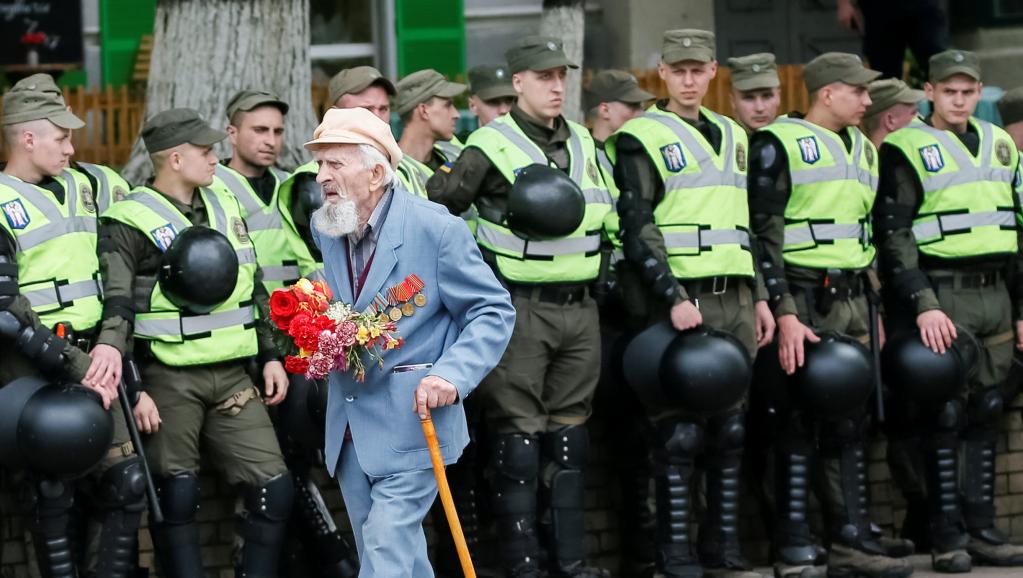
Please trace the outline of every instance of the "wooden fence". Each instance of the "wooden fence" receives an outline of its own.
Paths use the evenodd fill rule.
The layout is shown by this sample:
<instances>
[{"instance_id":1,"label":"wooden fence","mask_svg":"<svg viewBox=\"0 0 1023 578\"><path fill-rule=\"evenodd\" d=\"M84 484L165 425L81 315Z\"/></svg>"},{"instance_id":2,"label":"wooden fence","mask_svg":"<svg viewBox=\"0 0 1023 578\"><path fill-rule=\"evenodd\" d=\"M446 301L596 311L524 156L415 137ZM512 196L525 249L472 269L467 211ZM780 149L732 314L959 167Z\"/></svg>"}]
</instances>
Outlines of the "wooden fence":
<instances>
[{"instance_id":1,"label":"wooden fence","mask_svg":"<svg viewBox=\"0 0 1023 578\"><path fill-rule=\"evenodd\" d=\"M71 109L87 123L86 127L73 133L72 140L76 159L119 167L127 162L133 144L139 133L144 116L144 93L123 86L118 89L109 86L104 89L86 89L82 87L64 90L64 97ZM803 83L801 65L779 66L782 98L780 113L796 110L805 111L808 105L808 96ZM730 70L726 67L720 67L717 76L712 82L705 101L707 107L719 113L731 115L732 111L729 97L730 87ZM633 71L642 88L660 97L667 97L666 90L655 69ZM320 117L330 105L326 86L316 84L310 89L314 112Z\"/></svg>"}]
</instances>

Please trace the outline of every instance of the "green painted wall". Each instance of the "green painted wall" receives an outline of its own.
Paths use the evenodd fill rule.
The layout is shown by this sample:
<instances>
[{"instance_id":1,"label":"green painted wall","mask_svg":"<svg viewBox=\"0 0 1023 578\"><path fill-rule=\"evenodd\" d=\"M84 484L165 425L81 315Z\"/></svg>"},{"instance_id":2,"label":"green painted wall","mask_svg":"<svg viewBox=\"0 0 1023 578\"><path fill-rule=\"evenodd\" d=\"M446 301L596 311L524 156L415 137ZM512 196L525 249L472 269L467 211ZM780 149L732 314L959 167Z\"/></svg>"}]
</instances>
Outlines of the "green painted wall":
<instances>
[{"instance_id":1,"label":"green painted wall","mask_svg":"<svg viewBox=\"0 0 1023 578\"><path fill-rule=\"evenodd\" d=\"M138 48L143 35L152 34L157 0L100 0L100 32L102 75L102 84L118 86L131 82Z\"/></svg>"},{"instance_id":2,"label":"green painted wall","mask_svg":"<svg viewBox=\"0 0 1023 578\"><path fill-rule=\"evenodd\" d=\"M399 77L423 68L433 68L452 79L465 73L465 44L463 0L395 0L397 55Z\"/></svg>"}]
</instances>

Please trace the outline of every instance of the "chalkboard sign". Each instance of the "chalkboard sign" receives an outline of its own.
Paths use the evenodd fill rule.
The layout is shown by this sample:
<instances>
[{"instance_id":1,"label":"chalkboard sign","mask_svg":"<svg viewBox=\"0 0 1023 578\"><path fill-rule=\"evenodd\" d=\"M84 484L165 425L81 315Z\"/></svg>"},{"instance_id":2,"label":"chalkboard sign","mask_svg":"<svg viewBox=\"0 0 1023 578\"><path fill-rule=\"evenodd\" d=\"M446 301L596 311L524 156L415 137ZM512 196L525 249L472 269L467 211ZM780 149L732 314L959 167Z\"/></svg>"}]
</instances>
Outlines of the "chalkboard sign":
<instances>
[{"instance_id":1,"label":"chalkboard sign","mask_svg":"<svg viewBox=\"0 0 1023 578\"><path fill-rule=\"evenodd\" d=\"M34 67L46 68L55 65L69 65L82 64L83 58L81 0L0 0L0 67L9 68L30 69Z\"/></svg>"}]
</instances>

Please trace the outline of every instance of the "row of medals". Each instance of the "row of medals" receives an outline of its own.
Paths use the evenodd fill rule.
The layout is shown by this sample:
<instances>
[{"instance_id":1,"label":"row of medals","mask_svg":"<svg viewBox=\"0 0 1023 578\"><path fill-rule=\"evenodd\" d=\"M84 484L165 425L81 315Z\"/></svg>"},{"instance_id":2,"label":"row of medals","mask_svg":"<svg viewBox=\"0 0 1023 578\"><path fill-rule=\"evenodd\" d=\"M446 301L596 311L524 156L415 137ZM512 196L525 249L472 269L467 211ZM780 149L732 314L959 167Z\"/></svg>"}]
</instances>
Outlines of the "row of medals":
<instances>
[{"instance_id":1,"label":"row of medals","mask_svg":"<svg viewBox=\"0 0 1023 578\"><path fill-rule=\"evenodd\" d=\"M402 282L388 289L385 298L383 294L378 294L374 301L381 319L389 319L396 322L405 317L410 317L414 315L416 307L424 307L428 302L422 291L424 284L416 274L411 274Z\"/></svg>"}]
</instances>

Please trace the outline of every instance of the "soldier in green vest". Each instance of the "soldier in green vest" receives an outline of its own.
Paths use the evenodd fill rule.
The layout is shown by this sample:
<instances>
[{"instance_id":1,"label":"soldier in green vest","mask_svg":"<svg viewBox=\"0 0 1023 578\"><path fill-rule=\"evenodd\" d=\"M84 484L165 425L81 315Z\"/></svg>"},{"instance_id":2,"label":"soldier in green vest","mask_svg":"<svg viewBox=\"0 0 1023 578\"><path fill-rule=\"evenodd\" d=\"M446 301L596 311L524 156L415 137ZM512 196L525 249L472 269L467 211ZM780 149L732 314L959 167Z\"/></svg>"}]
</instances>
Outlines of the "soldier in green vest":
<instances>
[{"instance_id":1,"label":"soldier in green vest","mask_svg":"<svg viewBox=\"0 0 1023 578\"><path fill-rule=\"evenodd\" d=\"M425 183L436 169L447 162L452 162L457 159L458 153L449 158L437 144L452 141L459 113L451 99L464 93L467 87L463 84L449 82L438 72L430 68L412 73L400 80L396 86L398 93L393 104L402 121L403 128L399 144L404 154L397 170L399 179L408 191L423 198L427 197Z\"/></svg>"},{"instance_id":2,"label":"soldier in green vest","mask_svg":"<svg viewBox=\"0 0 1023 578\"><path fill-rule=\"evenodd\" d=\"M511 74L505 65L480 65L468 70L469 89L470 87L469 109L477 118L479 127L485 126L497 117L509 112L516 101L517 95L511 81Z\"/></svg>"},{"instance_id":3,"label":"soldier in green vest","mask_svg":"<svg viewBox=\"0 0 1023 578\"><path fill-rule=\"evenodd\" d=\"M3 98L3 129L8 161L0 174L0 316L12 316L20 327L18 338L0 343L4 352L0 370L0 387L20 377L49 374L54 351L62 354L63 368L56 373L98 391L107 407L113 401L114 442L108 456L78 484L82 496L98 508L101 527L98 548L81 568L105 576L125 576L136 566L138 526L145 503L141 465L129 439L125 421L115 402L121 373L120 355L96 345L99 326L106 314L99 281L100 266L96 254L96 199L87 177L66 168L73 150L70 140L71 130L82 128L85 123L68 111L59 90L48 75L34 75L19 82ZM75 482L28 480L34 548L44 575L63 576L74 571L75 561L67 535ZM147 394L137 397L136 415L145 420L160 421Z\"/></svg>"},{"instance_id":4,"label":"soldier in green vest","mask_svg":"<svg viewBox=\"0 0 1023 578\"><path fill-rule=\"evenodd\" d=\"M619 264L619 275L631 324L641 328L668 321L677 332L703 325L734 335L752 360L759 346L770 342L774 329L754 265L746 199L746 134L738 124L701 106L717 69L714 34L705 30L681 29L665 31L658 73L667 86L668 98L656 102L641 116L625 123L605 144L620 194L618 205L625 261ZM741 553L735 516L744 439L744 400L711 416L679 406L652 407L647 401L646 414L654 426L653 467L656 489L658 570L668 577L729 576L757 576ZM690 500L676 498L689 495L695 471L695 459L704 455L707 480L707 512L700 524L699 547L694 549L689 534Z\"/></svg>"},{"instance_id":5,"label":"soldier in green vest","mask_svg":"<svg viewBox=\"0 0 1023 578\"><path fill-rule=\"evenodd\" d=\"M449 170L438 170L426 185L430 197L458 215L475 203L480 213L477 235L483 255L512 294L518 317L512 339L499 366L481 386L488 426L492 432L495 514L498 519L501 561L511 577L540 576L537 514L538 488L543 497L552 541L552 576L601 576L605 572L586 566L583 517L583 472L589 436L586 427L599 374L600 342L597 307L588 290L599 273L604 218L610 210L611 199L597 166L595 144L585 128L561 116L567 68L576 66L565 57L560 39L530 35L520 40L505 53L518 99L511 111L471 134L464 152ZM562 170L583 193L578 205L581 221L571 223L572 231L544 239L521 231L529 240L511 231L507 210L512 200L523 198L523 190L515 188L520 171L538 166L540 171ZM526 203L524 212L533 211L537 230L555 222L555 231L569 225L560 214Z\"/></svg>"},{"instance_id":6,"label":"soldier in green vest","mask_svg":"<svg viewBox=\"0 0 1023 578\"><path fill-rule=\"evenodd\" d=\"M866 85L881 73L864 68L858 56L842 53L825 53L807 64L803 72L812 103L805 117L794 113L754 133L751 144L750 197L753 230L760 241L758 256L770 295L771 306L778 323L778 355L782 371L790 376L805 363L804 341L820 342L817 332L832 331L866 342L871 324L866 295L875 252L866 223L875 197L878 156L873 146L856 127L870 102ZM823 476L820 492L830 543L827 572L829 576L908 576L913 569L907 560L891 558L873 534L868 514L865 445L870 422L865 401L842 415L825 414L803 404L776 400L780 415L775 464L777 516L774 535L775 571L779 577L823 574L822 561L806 515L810 463L816 458Z\"/></svg>"},{"instance_id":7,"label":"soldier in green vest","mask_svg":"<svg viewBox=\"0 0 1023 578\"><path fill-rule=\"evenodd\" d=\"M860 127L875 147L879 148L886 137L893 132L907 125L918 116L918 103L924 99L923 91L912 89L900 79L889 78L872 81L868 87L871 104L867 109Z\"/></svg>"},{"instance_id":8,"label":"soldier in green vest","mask_svg":"<svg viewBox=\"0 0 1023 578\"><path fill-rule=\"evenodd\" d=\"M1018 87L1009 91L999 99L997 106L1001 117L1004 130L1009 133L1018 149L1023 151L1023 87Z\"/></svg>"},{"instance_id":9,"label":"soldier in green vest","mask_svg":"<svg viewBox=\"0 0 1023 578\"><path fill-rule=\"evenodd\" d=\"M756 53L744 56L728 58L728 64L731 69L731 87L730 98L736 121L745 129L748 134L773 122L777 118L781 100L780 85L774 53Z\"/></svg>"},{"instance_id":10,"label":"soldier in green vest","mask_svg":"<svg viewBox=\"0 0 1023 578\"><path fill-rule=\"evenodd\" d=\"M397 92L393 83L374 68L369 66L359 66L348 69L344 69L331 78L329 85L329 100L332 104L332 108L365 108L390 125L391 104L390 99L396 96Z\"/></svg>"},{"instance_id":11,"label":"soldier in green vest","mask_svg":"<svg viewBox=\"0 0 1023 578\"><path fill-rule=\"evenodd\" d=\"M975 372L952 398L931 404L900 400L916 409L925 444L923 448L933 568L941 572L968 572L972 565L1023 566L1023 547L1011 544L995 524L995 463L1000 416L1015 392L1002 391L1013 359L1013 345L1023 349L1023 287L1010 273L1020 266L1019 194L1020 186L1019 154L1008 133L972 116L982 91L978 56L967 51L949 50L932 56L925 91L935 112L887 136L881 149L880 198L874 209L874 222L889 301L898 304L889 315L898 330L918 332L923 343L939 354L970 333L981 343Z\"/></svg>"},{"instance_id":12,"label":"soldier in green vest","mask_svg":"<svg viewBox=\"0 0 1023 578\"><path fill-rule=\"evenodd\" d=\"M228 135L210 127L193 109L174 109L157 114L145 123L141 135L155 167L155 179L113 206L102 216L99 234L107 315L99 341L123 351L132 349L141 369L144 386L161 412L162 424L149 430L146 448L166 520L150 527L161 573L172 578L191 578L203 574L196 514L199 502L200 443L230 484L240 486L246 511L237 525L244 542L236 571L238 576L275 576L294 490L265 406L282 402L289 382L265 321L268 300L238 201L225 191L210 188L218 161L211 147ZM181 270L172 255L191 248L175 244L175 239L184 235L209 239L237 256L237 275L223 275L232 268L229 257L201 272ZM246 371L246 360L255 356L262 371L263 387L256 388ZM227 296L213 303L195 301L217 291ZM191 284L200 272L207 281L199 288Z\"/></svg>"}]
</instances>

